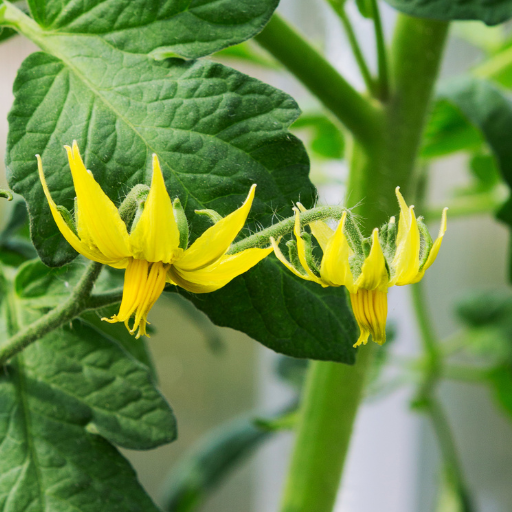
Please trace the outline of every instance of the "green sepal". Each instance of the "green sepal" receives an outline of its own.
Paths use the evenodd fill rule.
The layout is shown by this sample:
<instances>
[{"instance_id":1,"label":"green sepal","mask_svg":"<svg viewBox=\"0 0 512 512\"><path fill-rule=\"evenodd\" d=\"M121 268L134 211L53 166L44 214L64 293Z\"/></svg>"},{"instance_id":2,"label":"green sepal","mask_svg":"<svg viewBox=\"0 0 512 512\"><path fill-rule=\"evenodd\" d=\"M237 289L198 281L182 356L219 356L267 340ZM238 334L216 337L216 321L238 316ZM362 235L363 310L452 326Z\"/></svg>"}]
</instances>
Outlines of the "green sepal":
<instances>
[{"instance_id":1,"label":"green sepal","mask_svg":"<svg viewBox=\"0 0 512 512\"><path fill-rule=\"evenodd\" d=\"M420 270L422 270L428 258L433 245L433 241L427 227L423 221L422 217L417 218L417 223L420 234Z\"/></svg>"},{"instance_id":2,"label":"green sepal","mask_svg":"<svg viewBox=\"0 0 512 512\"><path fill-rule=\"evenodd\" d=\"M208 217L212 222L214 224L218 223L223 218L219 213L214 210L210 209L204 209L200 210L195 210L195 213L199 215Z\"/></svg>"},{"instance_id":3,"label":"green sepal","mask_svg":"<svg viewBox=\"0 0 512 512\"><path fill-rule=\"evenodd\" d=\"M180 235L180 240L179 244L180 248L185 249L188 247L189 233L189 228L187 218L182 205L178 197L173 202L173 211Z\"/></svg>"},{"instance_id":4,"label":"green sepal","mask_svg":"<svg viewBox=\"0 0 512 512\"><path fill-rule=\"evenodd\" d=\"M391 217L388 223L384 224L381 228L379 232L379 240L387 263L389 264L394 258L396 251L396 245L397 227L395 217Z\"/></svg>"},{"instance_id":5,"label":"green sepal","mask_svg":"<svg viewBox=\"0 0 512 512\"><path fill-rule=\"evenodd\" d=\"M361 257L365 257L365 253L363 248L363 244L364 238L356 222L353 214L349 211L347 211L344 227L344 232L347 238L349 244L351 248L357 256Z\"/></svg>"},{"instance_id":6,"label":"green sepal","mask_svg":"<svg viewBox=\"0 0 512 512\"><path fill-rule=\"evenodd\" d=\"M296 240L290 240L285 244L288 248L289 260L292 265L297 271L305 276L306 275L300 262L298 255L297 243Z\"/></svg>"},{"instance_id":7,"label":"green sepal","mask_svg":"<svg viewBox=\"0 0 512 512\"><path fill-rule=\"evenodd\" d=\"M300 235L305 244L305 256L308 267L318 276L320 276L320 271L319 266L313 254L312 236L309 232L304 232Z\"/></svg>"},{"instance_id":8,"label":"green sepal","mask_svg":"<svg viewBox=\"0 0 512 512\"><path fill-rule=\"evenodd\" d=\"M128 226L132 225L132 230L135 225L134 220L139 212L142 214L142 207L149 193L149 187L143 184L139 184L133 187L121 204L118 210L121 218L125 223ZM75 207L75 212L76 211L76 204Z\"/></svg>"},{"instance_id":9,"label":"green sepal","mask_svg":"<svg viewBox=\"0 0 512 512\"><path fill-rule=\"evenodd\" d=\"M75 221L73 218L73 216L69 210L63 206L59 205L55 205L57 209L68 226L73 232L74 234L78 236L77 230L76 228Z\"/></svg>"}]
</instances>

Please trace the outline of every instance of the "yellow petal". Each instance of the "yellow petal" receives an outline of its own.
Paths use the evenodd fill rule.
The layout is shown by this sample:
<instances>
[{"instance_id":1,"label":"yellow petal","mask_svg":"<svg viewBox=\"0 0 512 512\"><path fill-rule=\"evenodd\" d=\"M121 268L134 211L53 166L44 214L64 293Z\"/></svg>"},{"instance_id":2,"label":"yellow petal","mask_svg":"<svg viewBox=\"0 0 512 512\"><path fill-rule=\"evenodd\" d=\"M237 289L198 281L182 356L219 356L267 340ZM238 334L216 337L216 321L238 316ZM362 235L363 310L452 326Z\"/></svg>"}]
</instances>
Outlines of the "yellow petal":
<instances>
[{"instance_id":1,"label":"yellow petal","mask_svg":"<svg viewBox=\"0 0 512 512\"><path fill-rule=\"evenodd\" d=\"M322 259L320 272L323 280L327 282L332 286L346 286L349 291L353 291L353 277L351 272L349 263L350 247L343 231L347 213L344 212L336 230L329 240L324 250L324 254Z\"/></svg>"},{"instance_id":2,"label":"yellow petal","mask_svg":"<svg viewBox=\"0 0 512 512\"><path fill-rule=\"evenodd\" d=\"M190 271L201 269L217 261L224 255L235 238L244 225L250 210L254 198L256 185L253 185L244 204L238 209L221 220L205 231L183 254L179 261L179 269Z\"/></svg>"},{"instance_id":3,"label":"yellow petal","mask_svg":"<svg viewBox=\"0 0 512 512\"><path fill-rule=\"evenodd\" d=\"M151 264L144 260L132 259L129 263L125 275L122 303L118 314L113 316L109 319L105 318L101 319L111 323L120 322L124 322L128 330L133 335L138 328L136 338L146 334L147 315L162 292L165 286L168 265L159 262ZM130 329L129 320L135 314L133 325Z\"/></svg>"},{"instance_id":4,"label":"yellow petal","mask_svg":"<svg viewBox=\"0 0 512 512\"><path fill-rule=\"evenodd\" d=\"M428 256L427 260L424 265L422 269L418 272L417 276L411 281L411 284L418 282L422 279L426 270L432 265L436 258L440 249L447 226L447 212L448 208L444 208L442 216L441 224L438 236L433 245Z\"/></svg>"},{"instance_id":5,"label":"yellow petal","mask_svg":"<svg viewBox=\"0 0 512 512\"><path fill-rule=\"evenodd\" d=\"M350 295L353 312L356 320L360 328L360 337L354 345L356 347L367 342L369 334L371 334L373 341L381 345L385 343L386 339L386 334L385 330L387 315L387 291L359 289L355 294L351 293Z\"/></svg>"},{"instance_id":6,"label":"yellow petal","mask_svg":"<svg viewBox=\"0 0 512 512\"><path fill-rule=\"evenodd\" d=\"M106 259L114 261L123 259L131 256L128 233L125 224L120 217L117 208L103 191L100 186L86 169L81 158L76 141L73 141L73 148L65 146L67 152L77 198L77 229L79 238L91 248L95 247L103 254Z\"/></svg>"},{"instance_id":7,"label":"yellow petal","mask_svg":"<svg viewBox=\"0 0 512 512\"><path fill-rule=\"evenodd\" d=\"M417 275L419 271L420 262L419 258L420 250L420 234L412 205L409 209L410 214L409 219L410 224L406 236L401 239L400 243L398 243L398 236L395 256L391 265L394 270L394 274L390 286L397 285L403 285L410 284ZM400 219L400 223L402 222L402 213ZM399 225L399 236L400 234L400 224Z\"/></svg>"},{"instance_id":8,"label":"yellow petal","mask_svg":"<svg viewBox=\"0 0 512 512\"><path fill-rule=\"evenodd\" d=\"M300 262L309 279L310 280L315 282L325 287L329 286L324 281L316 276L309 267L306 257L306 248L305 243L301 236L300 214L299 210L295 207L295 219L294 232L297 242L297 251Z\"/></svg>"},{"instance_id":9,"label":"yellow petal","mask_svg":"<svg viewBox=\"0 0 512 512\"><path fill-rule=\"evenodd\" d=\"M285 266L286 268L299 277L306 280L311 280L308 275L300 272L287 260L280 249L278 244L272 236L270 240L276 256Z\"/></svg>"},{"instance_id":10,"label":"yellow petal","mask_svg":"<svg viewBox=\"0 0 512 512\"><path fill-rule=\"evenodd\" d=\"M273 251L272 247L263 249L259 248L252 248L233 255L222 256L216 263L199 270L191 271L184 270L180 267L176 265L171 265L168 274L168 280L173 283L193 293L205 293L214 291L224 286L237 276L247 271Z\"/></svg>"},{"instance_id":11,"label":"yellow petal","mask_svg":"<svg viewBox=\"0 0 512 512\"><path fill-rule=\"evenodd\" d=\"M94 248L91 248L80 240L70 228L63 218L51 196L47 185L43 171L42 162L40 156L36 155L38 166L39 177L53 217L61 233L71 246L78 252L88 258L95 261L106 264L112 263L112 261L107 258Z\"/></svg>"},{"instance_id":12,"label":"yellow petal","mask_svg":"<svg viewBox=\"0 0 512 512\"><path fill-rule=\"evenodd\" d=\"M404 241L410 229L411 223L411 212L399 190L401 187L396 187L395 191L399 204L400 208L400 212L396 244L397 247L404 243Z\"/></svg>"},{"instance_id":13,"label":"yellow petal","mask_svg":"<svg viewBox=\"0 0 512 512\"><path fill-rule=\"evenodd\" d=\"M180 235L174 215L172 202L167 191L157 155L154 154L152 162L153 166L153 172L151 186L142 214L133 231L130 235L130 241L134 257L152 262L159 262L170 263L178 254Z\"/></svg>"},{"instance_id":14,"label":"yellow petal","mask_svg":"<svg viewBox=\"0 0 512 512\"><path fill-rule=\"evenodd\" d=\"M372 245L369 256L365 260L361 269L361 273L355 283L355 288L362 288L366 290L379 290L382 292L386 292L389 284L389 277L386 269L385 258L378 237L378 229L374 228L372 235Z\"/></svg>"},{"instance_id":15,"label":"yellow petal","mask_svg":"<svg viewBox=\"0 0 512 512\"><path fill-rule=\"evenodd\" d=\"M313 235L316 239L322 249L323 252L325 252L328 243L330 239L334 234L334 230L328 226L325 222L321 221L315 221L308 224L310 228ZM301 212L304 212L308 210L300 203L296 203Z\"/></svg>"}]
</instances>

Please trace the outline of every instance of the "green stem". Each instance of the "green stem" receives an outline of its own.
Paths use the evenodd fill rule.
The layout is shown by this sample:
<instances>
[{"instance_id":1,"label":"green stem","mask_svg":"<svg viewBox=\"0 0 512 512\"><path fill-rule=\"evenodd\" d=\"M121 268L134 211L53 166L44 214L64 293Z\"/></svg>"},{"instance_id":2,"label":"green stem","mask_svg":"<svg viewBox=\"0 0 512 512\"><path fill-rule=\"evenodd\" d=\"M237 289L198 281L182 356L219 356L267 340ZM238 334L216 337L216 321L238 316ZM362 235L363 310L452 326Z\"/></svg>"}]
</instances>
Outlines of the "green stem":
<instances>
[{"instance_id":1,"label":"green stem","mask_svg":"<svg viewBox=\"0 0 512 512\"><path fill-rule=\"evenodd\" d=\"M371 0L372 4L372 15L374 23L377 52L378 70L379 86L378 97L383 101L387 101L389 94L389 81L388 72L387 53L385 39L383 31L379 8L376 0Z\"/></svg>"},{"instance_id":2,"label":"green stem","mask_svg":"<svg viewBox=\"0 0 512 512\"><path fill-rule=\"evenodd\" d=\"M423 127L438 69L447 32L447 24L399 15L393 50L395 64L391 69L393 76L392 84L398 84L385 107L385 119L374 126L376 133L364 148L358 140L353 153L347 199L347 205L359 205L357 211L365 220L367 236L372 228L381 224L397 210L394 188L400 184L406 193L411 190L412 176ZM331 512L334 504L355 418L375 345L361 348L356 364L352 367L328 362L315 362L311 365L303 397L303 413L297 427L297 437L282 504L281 512ZM300 79L308 66L295 73ZM321 81L326 78L312 74L313 79ZM317 88L320 99L323 85L319 84ZM298 57L294 66L300 66L301 61ZM406 62L397 63L396 59L405 59ZM278 46L278 34L273 45Z\"/></svg>"},{"instance_id":3,"label":"green stem","mask_svg":"<svg viewBox=\"0 0 512 512\"><path fill-rule=\"evenodd\" d=\"M4 343L0 349L0 365L4 364L11 358L32 343L43 337L46 334L68 322L84 311L91 308L89 301L94 284L102 268L101 264L92 262L67 300L59 306L42 317L40 319L21 330Z\"/></svg>"},{"instance_id":4,"label":"green stem","mask_svg":"<svg viewBox=\"0 0 512 512\"><path fill-rule=\"evenodd\" d=\"M282 221L258 232L232 245L228 254L233 254L255 247L269 246L271 236L276 239L287 234L294 230L295 217L290 217ZM307 211L300 214L301 227L313 222L321 220L332 219L339 220L343 214L347 209L340 206L322 206Z\"/></svg>"},{"instance_id":5,"label":"green stem","mask_svg":"<svg viewBox=\"0 0 512 512\"><path fill-rule=\"evenodd\" d=\"M362 394L367 369L370 363L374 344L361 347L356 365L350 366L337 363L315 361L311 363L305 388L295 449L289 471L289 476L284 493L281 512L324 512L332 510L336 497L342 470L348 449L353 427L353 422Z\"/></svg>"},{"instance_id":6,"label":"green stem","mask_svg":"<svg viewBox=\"0 0 512 512\"><path fill-rule=\"evenodd\" d=\"M299 33L280 17L275 14L265 28L255 39L293 74L342 122L362 146L370 147L378 132L381 116L380 110L356 91L334 68L331 64L306 41Z\"/></svg>"},{"instance_id":7,"label":"green stem","mask_svg":"<svg viewBox=\"0 0 512 512\"><path fill-rule=\"evenodd\" d=\"M463 512L470 512L474 511L464 478L456 447L448 420L439 401L436 396L436 390L443 373L443 365L442 354L438 345L436 336L432 328L433 322L429 315L422 281L412 286L413 303L423 345L427 358L423 380L418 393L417 402L429 416L436 436L450 483L457 494Z\"/></svg>"},{"instance_id":8,"label":"green stem","mask_svg":"<svg viewBox=\"0 0 512 512\"><path fill-rule=\"evenodd\" d=\"M373 94L375 90L375 84L361 49L349 18L344 8L344 2L340 2L339 0L327 0L340 19L342 23L355 58L368 91Z\"/></svg>"}]
</instances>

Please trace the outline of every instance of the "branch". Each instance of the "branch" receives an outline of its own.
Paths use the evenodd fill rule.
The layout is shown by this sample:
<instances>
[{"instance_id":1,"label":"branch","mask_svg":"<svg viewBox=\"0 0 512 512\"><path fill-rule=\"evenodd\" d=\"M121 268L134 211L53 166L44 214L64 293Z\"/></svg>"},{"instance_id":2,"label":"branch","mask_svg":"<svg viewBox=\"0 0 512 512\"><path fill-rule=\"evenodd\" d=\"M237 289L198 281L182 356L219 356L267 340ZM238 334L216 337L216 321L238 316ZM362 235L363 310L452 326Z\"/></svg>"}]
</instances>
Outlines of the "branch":
<instances>
[{"instance_id":1,"label":"branch","mask_svg":"<svg viewBox=\"0 0 512 512\"><path fill-rule=\"evenodd\" d=\"M265 28L255 39L262 46L278 60L334 114L363 146L371 146L378 133L381 117L379 109L361 95L338 73L330 63L307 42L299 33L280 17L275 14Z\"/></svg>"}]
</instances>

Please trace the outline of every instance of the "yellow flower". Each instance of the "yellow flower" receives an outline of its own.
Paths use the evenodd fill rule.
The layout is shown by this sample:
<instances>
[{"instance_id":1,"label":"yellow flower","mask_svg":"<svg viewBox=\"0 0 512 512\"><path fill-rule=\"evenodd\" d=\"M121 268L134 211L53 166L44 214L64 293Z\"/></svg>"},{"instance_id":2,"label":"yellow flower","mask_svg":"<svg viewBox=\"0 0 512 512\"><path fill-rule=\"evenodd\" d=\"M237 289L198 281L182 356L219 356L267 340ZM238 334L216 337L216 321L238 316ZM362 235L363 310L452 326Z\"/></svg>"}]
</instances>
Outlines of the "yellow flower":
<instances>
[{"instance_id":1,"label":"yellow flower","mask_svg":"<svg viewBox=\"0 0 512 512\"><path fill-rule=\"evenodd\" d=\"M366 344L370 333L375 342L382 345L386 338L385 329L387 314L387 289L395 284L399 286L418 282L437 257L446 228L446 207L443 212L440 230L437 238L434 243L421 219L416 219L413 206L408 207L397 187L396 193L400 207L400 216L397 230L394 217L381 230L375 229L369 239L363 240L353 222L349 223L346 211L344 212L336 230L332 230L324 221L317 221L310 223L311 231L322 249L323 255L320 266L316 264L307 240L307 234L301 233L299 209L296 208L295 225L296 249L293 244L290 253L290 260L298 260L293 264L285 258L275 240L271 239L275 254L288 269L301 278L315 282L324 287L331 286L345 286L349 292L354 315L360 329L360 336L354 346ZM304 211L303 207L299 203L299 208Z\"/></svg>"},{"instance_id":2,"label":"yellow flower","mask_svg":"<svg viewBox=\"0 0 512 512\"><path fill-rule=\"evenodd\" d=\"M233 255L226 254L231 244L244 225L252 204L256 185L252 186L245 202L239 209L217 222L207 230L189 247L180 247L180 232L174 208L166 188L157 156L153 154L153 173L151 185L142 213L130 233L114 204L104 192L84 165L75 140L72 148L65 146L67 152L76 194L75 213L76 228L61 215L62 208L57 206L51 197L43 172L41 158L37 155L39 176L54 219L60 231L74 249L91 260L117 268L126 268L122 302L118 314L105 321L112 322L124 322L132 335L138 329L137 337L146 334L147 314L163 291L166 282L176 285L195 293L211 292L224 286L234 278L250 269L270 253L272 249L251 248ZM134 316L133 327L129 327L129 319Z\"/></svg>"}]
</instances>

